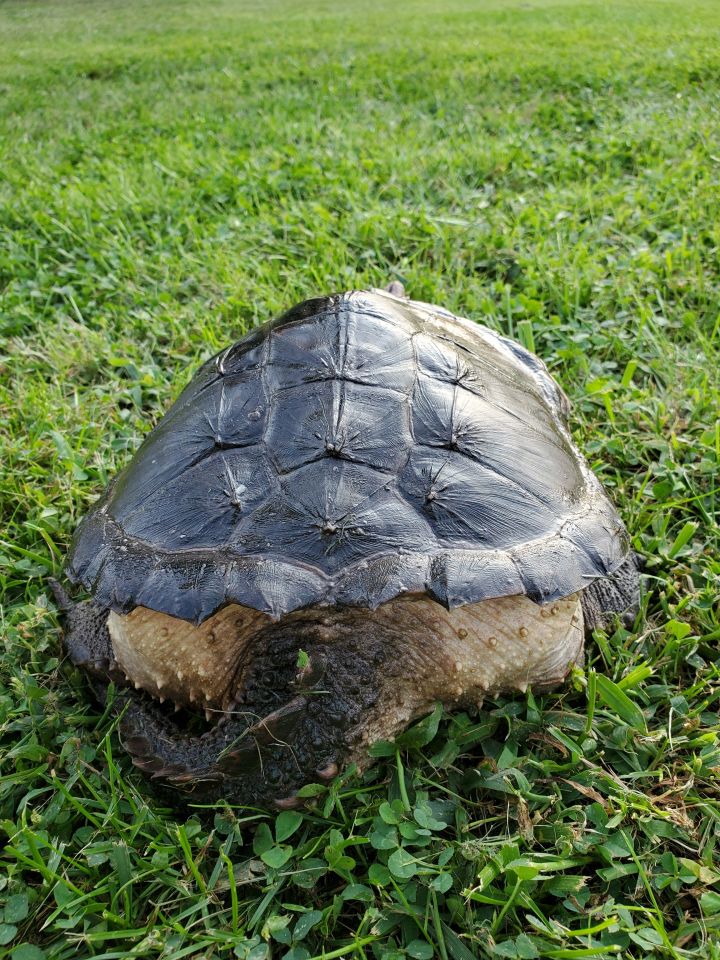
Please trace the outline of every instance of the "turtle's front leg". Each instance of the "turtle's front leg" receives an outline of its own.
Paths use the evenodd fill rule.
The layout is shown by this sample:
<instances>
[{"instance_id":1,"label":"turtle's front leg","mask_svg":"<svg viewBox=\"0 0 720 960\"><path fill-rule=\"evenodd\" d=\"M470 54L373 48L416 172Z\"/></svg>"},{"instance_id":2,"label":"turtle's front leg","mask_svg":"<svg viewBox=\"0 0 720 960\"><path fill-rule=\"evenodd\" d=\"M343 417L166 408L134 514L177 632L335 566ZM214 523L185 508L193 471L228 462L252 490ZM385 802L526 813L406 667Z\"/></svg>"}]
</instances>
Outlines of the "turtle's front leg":
<instances>
[{"instance_id":1,"label":"turtle's front leg","mask_svg":"<svg viewBox=\"0 0 720 960\"><path fill-rule=\"evenodd\" d=\"M335 741L346 718L343 711L333 721L327 714L323 658L308 657L305 665L298 665L298 651L292 642L288 650L281 641L276 649L255 650L243 686L236 691L238 699L231 703L214 727L200 735L182 729L145 697L142 701L132 692L120 726L121 739L134 764L155 780L193 795L210 799L224 797L235 803L287 809L301 804L295 792L307 782L327 782L337 774L339 756Z\"/></svg>"}]
</instances>

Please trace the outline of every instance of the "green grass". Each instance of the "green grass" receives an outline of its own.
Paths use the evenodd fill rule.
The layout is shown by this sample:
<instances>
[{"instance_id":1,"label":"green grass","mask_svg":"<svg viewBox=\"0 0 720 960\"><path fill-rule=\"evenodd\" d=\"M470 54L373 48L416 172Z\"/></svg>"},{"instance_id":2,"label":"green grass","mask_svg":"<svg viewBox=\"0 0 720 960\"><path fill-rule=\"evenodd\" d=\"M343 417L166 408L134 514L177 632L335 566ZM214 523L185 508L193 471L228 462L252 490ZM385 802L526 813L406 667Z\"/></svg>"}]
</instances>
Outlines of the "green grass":
<instances>
[{"instance_id":1,"label":"green grass","mask_svg":"<svg viewBox=\"0 0 720 960\"><path fill-rule=\"evenodd\" d=\"M448 958L720 958L720 724L718 465L720 458L720 6L714 2L646 0L602 3L403 0L399 3L122 0L112 3L0 1L0 527L5 653L0 674L0 825L6 845L0 864L0 957L37 958ZM152 796L119 748L113 720L91 704L84 681L63 659L47 577L58 574L74 525L205 357L300 298L400 277L411 292L534 345L572 396L575 435L622 511L636 546L648 559L644 611L634 630L595 635L584 671L556 695L489 702L476 718L455 713L416 730L362 779L347 775L301 815L219 807L174 812Z\"/></svg>"}]
</instances>

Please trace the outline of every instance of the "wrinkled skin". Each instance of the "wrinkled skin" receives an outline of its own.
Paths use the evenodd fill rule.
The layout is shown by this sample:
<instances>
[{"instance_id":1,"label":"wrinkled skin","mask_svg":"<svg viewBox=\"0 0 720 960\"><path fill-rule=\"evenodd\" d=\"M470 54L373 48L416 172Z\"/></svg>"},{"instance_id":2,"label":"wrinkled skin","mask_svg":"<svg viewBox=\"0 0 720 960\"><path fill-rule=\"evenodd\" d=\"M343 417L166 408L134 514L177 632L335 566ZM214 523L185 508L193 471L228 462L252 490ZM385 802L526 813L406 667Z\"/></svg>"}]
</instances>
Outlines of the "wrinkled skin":
<instances>
[{"instance_id":1,"label":"wrinkled skin","mask_svg":"<svg viewBox=\"0 0 720 960\"><path fill-rule=\"evenodd\" d=\"M89 602L73 603L58 584L53 586L65 619L65 644L71 660L86 671L97 695L104 700L109 682L118 687L112 708L122 714L120 733L134 764L157 783L178 789L196 798L224 798L237 803L290 808L299 804L295 792L307 782L329 782L349 761L368 764L367 745L384 731L376 718L393 698L393 692L408 684L408 670L418 673L418 686L427 685L426 698L417 701L412 714L426 713L436 699L473 708L483 699L477 688L453 698L440 686L433 690L431 669L422 681L422 664L411 655L405 623L389 624L365 608L332 608L319 617L298 618L269 624L253 637L229 707L206 732L188 732L189 712L176 713L131 684L116 664L107 625L108 611ZM617 615L632 622L639 602L638 563L632 555L613 576L596 581L581 594L586 631L609 624ZM537 677L536 688L546 689L561 683L572 661L558 675ZM492 693L507 692L501 683Z\"/></svg>"}]
</instances>

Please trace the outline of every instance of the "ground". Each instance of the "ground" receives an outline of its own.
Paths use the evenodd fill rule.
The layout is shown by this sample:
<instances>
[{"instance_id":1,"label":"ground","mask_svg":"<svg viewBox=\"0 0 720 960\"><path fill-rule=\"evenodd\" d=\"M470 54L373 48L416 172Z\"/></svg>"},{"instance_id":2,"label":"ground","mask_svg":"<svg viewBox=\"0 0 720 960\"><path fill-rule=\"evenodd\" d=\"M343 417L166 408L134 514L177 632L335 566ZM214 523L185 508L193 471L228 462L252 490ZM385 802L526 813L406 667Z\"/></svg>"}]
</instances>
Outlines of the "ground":
<instances>
[{"instance_id":1,"label":"ground","mask_svg":"<svg viewBox=\"0 0 720 960\"><path fill-rule=\"evenodd\" d=\"M405 0L385 2L258 0L4 1L0 3L0 460L0 561L5 649L0 675L0 830L6 843L0 869L0 957L39 958L450 958L720 958L719 533L720 190L720 7L714 2L642 0L598 4L541 0ZM572 398L574 434L622 511L637 549L647 558L645 603L634 629L595 634L585 666L562 692L489 702L479 716L436 714L381 754L373 772L334 783L305 813L219 808L175 811L149 791L120 749L113 718L92 704L83 678L63 659L48 575L57 575L77 520L179 391L202 359L300 298L400 278L414 297L436 302L521 340L543 356Z\"/></svg>"}]
</instances>

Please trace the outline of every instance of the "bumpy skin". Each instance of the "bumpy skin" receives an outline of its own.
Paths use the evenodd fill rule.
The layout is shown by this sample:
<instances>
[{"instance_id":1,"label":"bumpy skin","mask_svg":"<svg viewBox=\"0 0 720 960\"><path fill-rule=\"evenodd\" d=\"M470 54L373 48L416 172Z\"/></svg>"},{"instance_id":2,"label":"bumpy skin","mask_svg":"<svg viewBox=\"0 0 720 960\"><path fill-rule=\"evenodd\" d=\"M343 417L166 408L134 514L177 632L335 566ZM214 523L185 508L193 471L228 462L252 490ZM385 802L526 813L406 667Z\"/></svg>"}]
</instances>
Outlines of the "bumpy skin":
<instances>
[{"instance_id":1,"label":"bumpy skin","mask_svg":"<svg viewBox=\"0 0 720 960\"><path fill-rule=\"evenodd\" d=\"M541 604L581 592L588 626L637 606L637 572L626 558L629 543L620 518L569 436L567 400L540 360L513 342L441 309L380 291L346 293L304 302L208 361L78 528L67 567L69 578L92 593L92 605L68 606L66 642L72 660L89 670L97 688L111 680L118 685L123 739L136 764L159 782L207 796L225 795L236 801L293 805L292 792L306 781L331 778L346 758L353 756L383 692L405 668L396 651L402 635L373 619L372 610L400 595L425 593L448 608L522 594ZM256 609L278 620L254 636L230 712L202 738L188 733L117 671L105 625L108 609L122 615L139 606L198 624L230 602ZM331 625L284 626L286 614L318 606L330 610ZM308 670L297 670L300 649L311 655Z\"/></svg>"}]
</instances>

